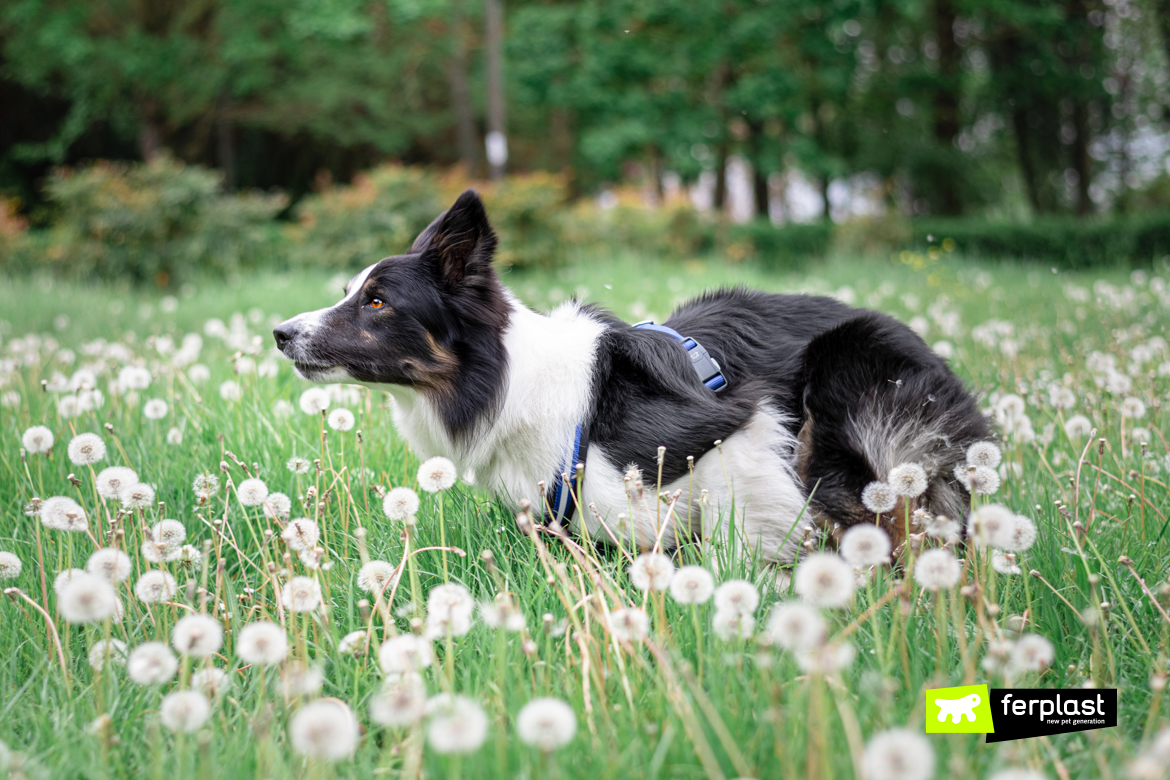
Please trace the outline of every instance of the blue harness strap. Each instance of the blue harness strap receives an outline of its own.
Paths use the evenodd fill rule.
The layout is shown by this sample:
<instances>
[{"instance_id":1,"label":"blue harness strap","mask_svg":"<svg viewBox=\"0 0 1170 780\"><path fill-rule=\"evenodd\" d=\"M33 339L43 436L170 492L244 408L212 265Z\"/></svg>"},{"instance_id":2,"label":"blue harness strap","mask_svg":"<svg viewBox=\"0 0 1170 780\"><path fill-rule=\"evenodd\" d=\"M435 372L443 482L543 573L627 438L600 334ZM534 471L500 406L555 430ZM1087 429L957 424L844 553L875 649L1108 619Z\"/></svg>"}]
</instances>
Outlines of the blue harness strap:
<instances>
[{"instance_id":1,"label":"blue harness strap","mask_svg":"<svg viewBox=\"0 0 1170 780\"><path fill-rule=\"evenodd\" d=\"M683 346L687 352L692 366L702 383L712 391L719 392L727 387L727 381L718 362L711 356L704 347L692 338L683 336L675 330L666 326L656 324L651 321L635 323L634 328L649 330L665 334Z\"/></svg>"}]
</instances>

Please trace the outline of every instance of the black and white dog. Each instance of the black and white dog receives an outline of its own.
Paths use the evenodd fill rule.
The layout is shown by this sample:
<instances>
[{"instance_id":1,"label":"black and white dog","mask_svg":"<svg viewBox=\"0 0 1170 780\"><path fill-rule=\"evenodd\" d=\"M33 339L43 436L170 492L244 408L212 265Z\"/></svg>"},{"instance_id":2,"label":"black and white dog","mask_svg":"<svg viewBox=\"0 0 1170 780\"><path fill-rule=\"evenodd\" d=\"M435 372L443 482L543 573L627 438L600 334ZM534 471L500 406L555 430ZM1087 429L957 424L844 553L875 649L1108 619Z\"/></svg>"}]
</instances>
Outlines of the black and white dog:
<instances>
[{"instance_id":1,"label":"black and white dog","mask_svg":"<svg viewBox=\"0 0 1170 780\"><path fill-rule=\"evenodd\" d=\"M676 311L663 327L633 327L601 308L571 301L544 315L527 308L501 284L491 264L497 241L479 196L468 190L418 237L408 253L375 262L351 280L340 303L287 320L273 331L279 348L309 381L359 383L383 389L393 398L393 421L419 456L450 456L468 482L479 483L517 505L525 497L594 539L636 533L638 546L672 548L688 539L725 533L729 516L766 561L791 562L801 537L792 527L800 516L835 531L875 517L859 500L864 487L901 462L915 461L927 469L931 487L911 505L961 518L969 496L953 474L971 443L988 437L988 425L962 383L910 328L883 314L855 309L829 298L765 293L740 289L710 291ZM669 518L655 495L662 446L662 491L683 493ZM580 458L584 463L582 495L572 497L562 478ZM646 497L632 496L630 470L645 470ZM901 520L887 524L896 546L904 535ZM704 384L712 370L722 376Z\"/></svg>"}]
</instances>

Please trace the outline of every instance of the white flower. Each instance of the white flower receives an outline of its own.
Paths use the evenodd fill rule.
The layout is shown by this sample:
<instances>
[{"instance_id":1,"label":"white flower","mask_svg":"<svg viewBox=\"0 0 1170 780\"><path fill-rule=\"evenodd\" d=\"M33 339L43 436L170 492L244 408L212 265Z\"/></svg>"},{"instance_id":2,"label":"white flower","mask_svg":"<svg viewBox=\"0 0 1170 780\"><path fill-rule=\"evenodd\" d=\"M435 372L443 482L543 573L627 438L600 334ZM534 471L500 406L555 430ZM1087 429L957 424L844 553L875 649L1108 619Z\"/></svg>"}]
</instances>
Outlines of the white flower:
<instances>
[{"instance_id":1,"label":"white flower","mask_svg":"<svg viewBox=\"0 0 1170 780\"><path fill-rule=\"evenodd\" d=\"M358 572L357 581L358 587L367 592L380 595L391 586L395 579L396 567L384 561L378 560L372 560L361 567Z\"/></svg>"},{"instance_id":2,"label":"white flower","mask_svg":"<svg viewBox=\"0 0 1170 780\"><path fill-rule=\"evenodd\" d=\"M948 549L936 548L923 552L917 559L914 570L914 576L919 585L926 589L934 591L954 587L959 581L961 574L961 565L952 553Z\"/></svg>"},{"instance_id":3,"label":"white flower","mask_svg":"<svg viewBox=\"0 0 1170 780\"><path fill-rule=\"evenodd\" d=\"M887 482L897 495L909 497L917 497L927 490L928 480L925 470L918 463L904 463L896 466L888 473Z\"/></svg>"},{"instance_id":4,"label":"white flower","mask_svg":"<svg viewBox=\"0 0 1170 780\"><path fill-rule=\"evenodd\" d=\"M872 523L862 523L849 528L842 537L840 548L841 556L851 565L857 567L869 567L887 562L891 549L891 542L887 533Z\"/></svg>"},{"instance_id":5,"label":"white flower","mask_svg":"<svg viewBox=\"0 0 1170 780\"><path fill-rule=\"evenodd\" d=\"M1071 417L1065 422L1065 430L1070 439L1081 439L1091 434L1093 427L1091 422L1087 417L1078 414Z\"/></svg>"},{"instance_id":6,"label":"white flower","mask_svg":"<svg viewBox=\"0 0 1170 780\"><path fill-rule=\"evenodd\" d=\"M390 490L383 499L383 510L388 519L400 521L417 514L420 504L417 494L411 489L407 487L398 487Z\"/></svg>"},{"instance_id":7,"label":"white flower","mask_svg":"<svg viewBox=\"0 0 1170 780\"><path fill-rule=\"evenodd\" d=\"M177 591L177 585L174 577L164 570L150 570L140 576L135 585L135 594L143 603L159 603L171 599Z\"/></svg>"},{"instance_id":8,"label":"white flower","mask_svg":"<svg viewBox=\"0 0 1170 780\"><path fill-rule=\"evenodd\" d=\"M249 478L244 480L238 485L237 490L240 503L245 506L258 506L262 504L268 496L269 491L267 485L261 480L257 478Z\"/></svg>"},{"instance_id":9,"label":"white flower","mask_svg":"<svg viewBox=\"0 0 1170 780\"><path fill-rule=\"evenodd\" d=\"M184 544L175 550L171 551L166 554L165 561L177 563L182 568L189 570L193 570L198 569L202 559L202 554L199 549L190 544Z\"/></svg>"},{"instance_id":10,"label":"white flower","mask_svg":"<svg viewBox=\"0 0 1170 780\"><path fill-rule=\"evenodd\" d=\"M327 391L320 387L310 387L301 394L299 401L300 408L306 414L313 415L317 415L324 411L329 407L330 401L329 395Z\"/></svg>"},{"instance_id":11,"label":"white flower","mask_svg":"<svg viewBox=\"0 0 1170 780\"><path fill-rule=\"evenodd\" d=\"M219 491L219 481L218 477L208 472L203 472L195 477L192 484L192 488L196 497L200 502L207 501Z\"/></svg>"},{"instance_id":12,"label":"white flower","mask_svg":"<svg viewBox=\"0 0 1170 780\"><path fill-rule=\"evenodd\" d=\"M172 427L167 431L166 438L167 444L176 446L181 444L183 440L183 433L181 429L176 427Z\"/></svg>"},{"instance_id":13,"label":"white flower","mask_svg":"<svg viewBox=\"0 0 1170 780\"><path fill-rule=\"evenodd\" d=\"M201 693L210 700L218 698L232 687L232 681L222 669L211 667L206 667L193 673L190 679L191 689Z\"/></svg>"},{"instance_id":14,"label":"white flower","mask_svg":"<svg viewBox=\"0 0 1170 780\"><path fill-rule=\"evenodd\" d=\"M193 384L202 384L210 379L210 369L204 364L197 363L190 366L187 372L188 377Z\"/></svg>"},{"instance_id":15,"label":"white flower","mask_svg":"<svg viewBox=\"0 0 1170 780\"><path fill-rule=\"evenodd\" d=\"M5 551L0 551L0 579L12 579L18 577L22 570L23 566L19 557L13 553Z\"/></svg>"},{"instance_id":16,"label":"white flower","mask_svg":"<svg viewBox=\"0 0 1170 780\"><path fill-rule=\"evenodd\" d=\"M58 609L66 621L72 623L86 623L105 620L114 617L117 610L117 597L112 585L105 579L83 572L73 575L60 591L58 602Z\"/></svg>"},{"instance_id":17,"label":"white flower","mask_svg":"<svg viewBox=\"0 0 1170 780\"><path fill-rule=\"evenodd\" d=\"M162 419L168 414L168 405L163 399L152 399L147 401L143 408L143 414L147 419L155 421Z\"/></svg>"},{"instance_id":18,"label":"white flower","mask_svg":"<svg viewBox=\"0 0 1170 780\"><path fill-rule=\"evenodd\" d=\"M367 634L365 630L358 630L347 633L338 644L338 653L342 655L355 655L364 654L367 642Z\"/></svg>"},{"instance_id":19,"label":"white flower","mask_svg":"<svg viewBox=\"0 0 1170 780\"><path fill-rule=\"evenodd\" d=\"M163 519L154 525L150 530L149 538L154 544L163 548L167 553L176 549L186 541L186 528L181 522L173 519Z\"/></svg>"},{"instance_id":20,"label":"white flower","mask_svg":"<svg viewBox=\"0 0 1170 780\"><path fill-rule=\"evenodd\" d=\"M669 556L659 553L643 553L637 557L631 566L629 571L631 583L640 590L645 591L649 590L660 591L665 590L669 585L675 568Z\"/></svg>"},{"instance_id":21,"label":"white flower","mask_svg":"<svg viewBox=\"0 0 1170 780\"><path fill-rule=\"evenodd\" d=\"M832 674L845 668L852 663L856 655L856 651L853 645L847 642L839 645L821 645L796 651L795 656L798 665L804 672L811 673Z\"/></svg>"},{"instance_id":22,"label":"white flower","mask_svg":"<svg viewBox=\"0 0 1170 780\"><path fill-rule=\"evenodd\" d=\"M1016 641L1011 650L1009 666L1015 673L1039 671L1052 664L1054 657L1054 648L1051 642L1041 635L1035 634L1024 634Z\"/></svg>"},{"instance_id":23,"label":"white flower","mask_svg":"<svg viewBox=\"0 0 1170 780\"><path fill-rule=\"evenodd\" d=\"M103 440L95 433L83 433L73 437L68 446L68 457L75 465L92 465L104 459L106 455L106 447Z\"/></svg>"},{"instance_id":24,"label":"white flower","mask_svg":"<svg viewBox=\"0 0 1170 780\"><path fill-rule=\"evenodd\" d=\"M321 603L321 590L317 581L311 577L297 576L286 582L282 590L282 600L286 609L293 612L310 612L316 609Z\"/></svg>"},{"instance_id":25,"label":"white flower","mask_svg":"<svg viewBox=\"0 0 1170 780\"><path fill-rule=\"evenodd\" d=\"M55 593L60 597L66 587L76 575L87 574L83 569L72 568L60 571L54 579L53 588Z\"/></svg>"},{"instance_id":26,"label":"white flower","mask_svg":"<svg viewBox=\"0 0 1170 780\"><path fill-rule=\"evenodd\" d=\"M201 727L209 718L211 711L210 704L205 696L197 692L188 690L172 692L163 698L160 708L160 720L172 732L192 733Z\"/></svg>"},{"instance_id":27,"label":"white flower","mask_svg":"<svg viewBox=\"0 0 1170 780\"><path fill-rule=\"evenodd\" d=\"M291 402L285 399L279 399L273 403L273 413L275 417L282 419L291 417L294 411L294 408Z\"/></svg>"},{"instance_id":28,"label":"white flower","mask_svg":"<svg viewBox=\"0 0 1170 780\"><path fill-rule=\"evenodd\" d=\"M1128 397L1124 399L1121 409L1122 414L1126 419L1137 420L1143 418L1147 412L1145 403L1136 397Z\"/></svg>"},{"instance_id":29,"label":"white flower","mask_svg":"<svg viewBox=\"0 0 1170 780\"><path fill-rule=\"evenodd\" d=\"M892 487L884 482L876 481L868 484L862 491L861 500L866 509L876 514L884 514L892 511L897 504L897 495Z\"/></svg>"},{"instance_id":30,"label":"white flower","mask_svg":"<svg viewBox=\"0 0 1170 780\"><path fill-rule=\"evenodd\" d=\"M418 722L423 716L427 702L425 684L421 676L413 671L389 675L378 692L371 698L369 707L371 720L380 725L391 727L405 727Z\"/></svg>"},{"instance_id":31,"label":"white flower","mask_svg":"<svg viewBox=\"0 0 1170 780\"><path fill-rule=\"evenodd\" d=\"M861 761L867 780L929 780L934 776L935 758L933 749L926 737L908 729L892 729L874 736L867 745Z\"/></svg>"},{"instance_id":32,"label":"white flower","mask_svg":"<svg viewBox=\"0 0 1170 780\"><path fill-rule=\"evenodd\" d=\"M155 492L153 487L148 484L138 482L126 486L120 491L119 496L124 508L143 510L151 507L155 501Z\"/></svg>"},{"instance_id":33,"label":"white flower","mask_svg":"<svg viewBox=\"0 0 1170 780\"><path fill-rule=\"evenodd\" d=\"M760 599L758 591L753 584L745 580L730 580L720 585L714 592L714 601L717 611L732 612L738 612L746 614L754 613L758 606Z\"/></svg>"},{"instance_id":34,"label":"white flower","mask_svg":"<svg viewBox=\"0 0 1170 780\"><path fill-rule=\"evenodd\" d=\"M319 692L324 682L324 670L318 665L308 665L299 661L292 661L284 666L281 672L281 682L283 692L286 698L293 698L313 696Z\"/></svg>"},{"instance_id":35,"label":"white flower","mask_svg":"<svg viewBox=\"0 0 1170 780\"><path fill-rule=\"evenodd\" d=\"M127 467L119 466L110 466L98 473L96 480L96 485L99 495L106 499L118 500L124 487L138 483L139 479L135 471Z\"/></svg>"},{"instance_id":36,"label":"white flower","mask_svg":"<svg viewBox=\"0 0 1170 780\"><path fill-rule=\"evenodd\" d=\"M1005 553L998 549L992 551L991 565L994 569L1001 574L1008 575L1017 575L1022 573L1022 569L1017 565L1015 553Z\"/></svg>"},{"instance_id":37,"label":"white flower","mask_svg":"<svg viewBox=\"0 0 1170 780\"><path fill-rule=\"evenodd\" d=\"M196 613L185 616L176 623L172 633L172 644L175 650L183 655L198 658L206 657L218 651L222 645L223 633L221 624L209 615Z\"/></svg>"},{"instance_id":38,"label":"white flower","mask_svg":"<svg viewBox=\"0 0 1170 780\"><path fill-rule=\"evenodd\" d=\"M1001 415L1008 420L1022 416L1026 409L1026 405L1023 399L1017 394L1005 394L999 401L996 408Z\"/></svg>"},{"instance_id":39,"label":"white flower","mask_svg":"<svg viewBox=\"0 0 1170 780\"><path fill-rule=\"evenodd\" d=\"M444 694L435 697L428 702L426 709L431 716L431 720L427 730L427 740L433 750L442 754L456 754L473 752L481 746L487 735L488 719L481 706L467 697Z\"/></svg>"},{"instance_id":40,"label":"white flower","mask_svg":"<svg viewBox=\"0 0 1170 780\"><path fill-rule=\"evenodd\" d=\"M264 513L266 517L274 519L283 519L288 517L291 511L292 504L291 500L286 494L278 492L273 492L268 495L262 504Z\"/></svg>"},{"instance_id":41,"label":"white flower","mask_svg":"<svg viewBox=\"0 0 1170 780\"><path fill-rule=\"evenodd\" d=\"M313 520L306 518L299 518L290 521L283 531L281 536L290 549L297 551L307 551L315 548L319 539L319 527Z\"/></svg>"},{"instance_id":42,"label":"white flower","mask_svg":"<svg viewBox=\"0 0 1170 780\"><path fill-rule=\"evenodd\" d=\"M287 469L295 474L304 474L308 472L312 464L310 460L300 457L293 456L286 463Z\"/></svg>"},{"instance_id":43,"label":"white flower","mask_svg":"<svg viewBox=\"0 0 1170 780\"><path fill-rule=\"evenodd\" d=\"M385 641L381 646L378 654L379 664L383 672L387 674L417 672L430 666L434 660L434 654L429 640L412 634L402 634Z\"/></svg>"},{"instance_id":44,"label":"white flower","mask_svg":"<svg viewBox=\"0 0 1170 780\"><path fill-rule=\"evenodd\" d=\"M1000 449L991 441L978 441L969 446L966 452L966 461L968 465L979 466L994 468L1000 464L1002 456Z\"/></svg>"},{"instance_id":45,"label":"white flower","mask_svg":"<svg viewBox=\"0 0 1170 780\"><path fill-rule=\"evenodd\" d=\"M765 640L790 650L806 650L820 645L825 638L826 630L824 619L816 609L806 604L797 602L777 603L770 611L764 634Z\"/></svg>"},{"instance_id":46,"label":"white flower","mask_svg":"<svg viewBox=\"0 0 1170 780\"><path fill-rule=\"evenodd\" d=\"M445 583L434 588L429 592L427 602L428 622L433 619L443 624L456 623L462 624L466 620L470 629L469 622L474 610L475 604L470 594L466 588L456 583Z\"/></svg>"},{"instance_id":47,"label":"white flower","mask_svg":"<svg viewBox=\"0 0 1170 780\"><path fill-rule=\"evenodd\" d=\"M122 390L142 390L148 388L151 382L151 375L149 370L140 366L125 366L119 370L117 382Z\"/></svg>"},{"instance_id":48,"label":"white flower","mask_svg":"<svg viewBox=\"0 0 1170 780\"><path fill-rule=\"evenodd\" d=\"M288 642L284 629L279 625L266 621L257 621L248 624L240 631L235 651L245 663L264 666L272 666L284 660L288 651Z\"/></svg>"},{"instance_id":49,"label":"white flower","mask_svg":"<svg viewBox=\"0 0 1170 780\"><path fill-rule=\"evenodd\" d=\"M1016 515L1004 506L997 504L987 504L976 509L969 519L968 524L968 533L981 546L1002 548L1011 546L1014 542L1015 534Z\"/></svg>"},{"instance_id":50,"label":"white flower","mask_svg":"<svg viewBox=\"0 0 1170 780\"><path fill-rule=\"evenodd\" d=\"M717 610L713 618L713 629L716 635L723 641L744 640L749 638L753 635L755 628L755 618L751 613L741 612L737 610Z\"/></svg>"},{"instance_id":51,"label":"white flower","mask_svg":"<svg viewBox=\"0 0 1170 780\"><path fill-rule=\"evenodd\" d=\"M638 642L644 640L649 631L649 618L644 610L636 608L621 608L609 613L609 629L619 641L630 642Z\"/></svg>"},{"instance_id":52,"label":"white flower","mask_svg":"<svg viewBox=\"0 0 1170 780\"><path fill-rule=\"evenodd\" d=\"M172 679L178 670L178 662L175 656L167 646L161 642L151 641L136 647L130 654L127 660L127 674L136 683L143 686L160 685Z\"/></svg>"},{"instance_id":53,"label":"white flower","mask_svg":"<svg viewBox=\"0 0 1170 780\"><path fill-rule=\"evenodd\" d=\"M550 697L534 699L524 706L517 716L516 728L519 739L527 745L549 753L571 742L576 732L577 722L573 709L565 702L559 699Z\"/></svg>"},{"instance_id":54,"label":"white flower","mask_svg":"<svg viewBox=\"0 0 1170 780\"><path fill-rule=\"evenodd\" d=\"M992 495L997 492L1001 484L1001 478L998 472L994 468L983 466L957 466L954 471L956 477L968 491L978 495Z\"/></svg>"},{"instance_id":55,"label":"white flower","mask_svg":"<svg viewBox=\"0 0 1170 780\"><path fill-rule=\"evenodd\" d=\"M681 604L699 604L704 603L711 598L714 590L714 580L710 572L701 566L691 566L681 567L671 579L669 588L672 599Z\"/></svg>"},{"instance_id":56,"label":"white flower","mask_svg":"<svg viewBox=\"0 0 1170 780\"><path fill-rule=\"evenodd\" d=\"M505 594L500 594L494 601L481 604L480 609L481 618L488 627L495 629L503 629L507 631L520 632L526 627L526 621L522 612L511 597Z\"/></svg>"},{"instance_id":57,"label":"white flower","mask_svg":"<svg viewBox=\"0 0 1170 780\"><path fill-rule=\"evenodd\" d=\"M289 726L289 742L294 752L313 758L329 761L336 761L351 756L361 736L359 723L348 705L336 699L321 699L305 705L292 716Z\"/></svg>"},{"instance_id":58,"label":"white flower","mask_svg":"<svg viewBox=\"0 0 1170 780\"><path fill-rule=\"evenodd\" d=\"M798 564L794 576L794 589L805 601L820 607L846 607L852 598L854 587L854 579L852 570L848 564L838 556L830 553L813 553Z\"/></svg>"},{"instance_id":59,"label":"white flower","mask_svg":"<svg viewBox=\"0 0 1170 780\"><path fill-rule=\"evenodd\" d=\"M114 548L102 548L92 553L86 563L86 571L91 574L102 577L112 583L125 581L130 575L132 566L130 558L124 551Z\"/></svg>"},{"instance_id":60,"label":"white flower","mask_svg":"<svg viewBox=\"0 0 1170 780\"><path fill-rule=\"evenodd\" d=\"M1031 519L1022 515L1016 515L1013 528L1013 532L1009 543L1002 546L1003 550L1011 552L1022 552L1031 548L1037 539L1037 527Z\"/></svg>"},{"instance_id":61,"label":"white flower","mask_svg":"<svg viewBox=\"0 0 1170 780\"><path fill-rule=\"evenodd\" d=\"M355 421L354 415L350 410L342 408L338 408L330 412L327 418L327 422L330 428L343 432L348 431L353 428Z\"/></svg>"},{"instance_id":62,"label":"white flower","mask_svg":"<svg viewBox=\"0 0 1170 780\"><path fill-rule=\"evenodd\" d=\"M229 402L236 402L240 400L242 396L242 391L240 386L235 380L226 380L218 387L218 392L222 400Z\"/></svg>"},{"instance_id":63,"label":"white flower","mask_svg":"<svg viewBox=\"0 0 1170 780\"><path fill-rule=\"evenodd\" d=\"M40 508L40 517L44 526L51 530L78 532L85 531L88 527L88 520L84 510L78 503L69 497L61 496L54 496L43 501Z\"/></svg>"},{"instance_id":64,"label":"white flower","mask_svg":"<svg viewBox=\"0 0 1170 780\"><path fill-rule=\"evenodd\" d=\"M1070 389L1059 385L1053 384L1049 389L1049 400L1051 405L1055 408L1061 410L1065 410L1073 408L1077 401L1075 393Z\"/></svg>"},{"instance_id":65,"label":"white flower","mask_svg":"<svg viewBox=\"0 0 1170 780\"><path fill-rule=\"evenodd\" d=\"M421 488L427 492L434 493L446 490L453 486L457 475L455 466L449 459L440 456L430 458L421 465L418 472L418 481Z\"/></svg>"},{"instance_id":66,"label":"white flower","mask_svg":"<svg viewBox=\"0 0 1170 780\"><path fill-rule=\"evenodd\" d=\"M127 647L124 642L115 638L107 640L100 640L91 647L88 653L88 662L92 669L99 672L108 663L114 663L118 665L125 665L127 657Z\"/></svg>"},{"instance_id":67,"label":"white flower","mask_svg":"<svg viewBox=\"0 0 1170 780\"><path fill-rule=\"evenodd\" d=\"M55 438L51 430L48 427L41 425L29 427L23 434L22 439L22 443L26 451L30 454L43 454L48 452L53 446Z\"/></svg>"},{"instance_id":68,"label":"white flower","mask_svg":"<svg viewBox=\"0 0 1170 780\"><path fill-rule=\"evenodd\" d=\"M927 535L936 538L944 540L947 543L958 541L962 530L962 524L943 515L937 515L927 521L925 530Z\"/></svg>"}]
</instances>

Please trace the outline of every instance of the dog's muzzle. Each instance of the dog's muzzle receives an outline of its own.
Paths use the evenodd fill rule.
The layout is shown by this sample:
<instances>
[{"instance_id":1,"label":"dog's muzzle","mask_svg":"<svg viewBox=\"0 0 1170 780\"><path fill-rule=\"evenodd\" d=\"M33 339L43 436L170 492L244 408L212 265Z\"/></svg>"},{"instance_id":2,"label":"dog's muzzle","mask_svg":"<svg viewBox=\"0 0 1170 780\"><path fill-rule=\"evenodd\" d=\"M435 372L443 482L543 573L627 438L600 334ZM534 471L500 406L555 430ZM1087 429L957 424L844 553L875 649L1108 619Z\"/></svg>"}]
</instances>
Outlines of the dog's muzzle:
<instances>
[{"instance_id":1,"label":"dog's muzzle","mask_svg":"<svg viewBox=\"0 0 1170 780\"><path fill-rule=\"evenodd\" d=\"M277 348L284 354L291 357L289 350L295 340L300 334L300 330L296 320L288 320L277 327L272 331L275 339Z\"/></svg>"}]
</instances>

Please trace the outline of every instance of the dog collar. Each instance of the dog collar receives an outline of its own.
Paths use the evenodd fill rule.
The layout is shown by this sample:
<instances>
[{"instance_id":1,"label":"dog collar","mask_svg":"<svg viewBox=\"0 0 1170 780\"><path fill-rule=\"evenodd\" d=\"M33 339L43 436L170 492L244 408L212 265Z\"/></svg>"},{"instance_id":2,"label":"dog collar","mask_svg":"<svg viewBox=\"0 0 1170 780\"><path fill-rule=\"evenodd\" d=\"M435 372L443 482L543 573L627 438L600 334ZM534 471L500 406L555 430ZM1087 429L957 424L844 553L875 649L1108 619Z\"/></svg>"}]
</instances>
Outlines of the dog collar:
<instances>
[{"instance_id":1,"label":"dog collar","mask_svg":"<svg viewBox=\"0 0 1170 780\"><path fill-rule=\"evenodd\" d=\"M702 383L714 392L719 392L725 389L728 383L719 364L708 352L704 347L692 338L682 336L679 332L666 326L656 324L648 320L633 325L634 328L649 330L665 334L682 345L687 352L692 366Z\"/></svg>"},{"instance_id":2,"label":"dog collar","mask_svg":"<svg viewBox=\"0 0 1170 780\"><path fill-rule=\"evenodd\" d=\"M589 444L589 430L587 422L583 421L576 426L572 455L570 460L562 463L561 468L555 477L550 505L552 512L551 522L557 522L565 526L573 518L579 498L574 496L572 485L578 464L584 464ZM570 483L566 485L566 475Z\"/></svg>"}]
</instances>

